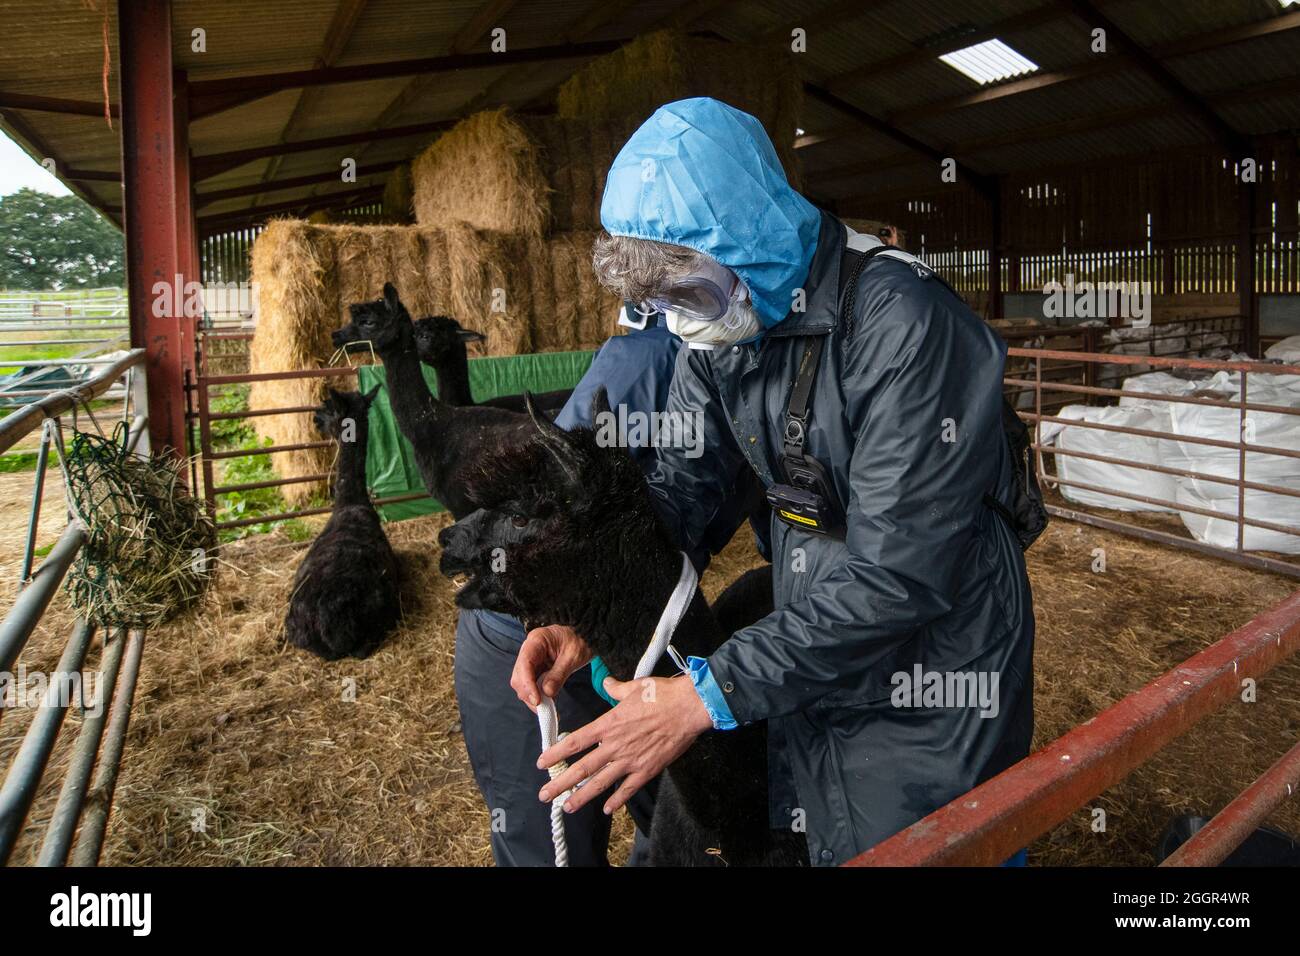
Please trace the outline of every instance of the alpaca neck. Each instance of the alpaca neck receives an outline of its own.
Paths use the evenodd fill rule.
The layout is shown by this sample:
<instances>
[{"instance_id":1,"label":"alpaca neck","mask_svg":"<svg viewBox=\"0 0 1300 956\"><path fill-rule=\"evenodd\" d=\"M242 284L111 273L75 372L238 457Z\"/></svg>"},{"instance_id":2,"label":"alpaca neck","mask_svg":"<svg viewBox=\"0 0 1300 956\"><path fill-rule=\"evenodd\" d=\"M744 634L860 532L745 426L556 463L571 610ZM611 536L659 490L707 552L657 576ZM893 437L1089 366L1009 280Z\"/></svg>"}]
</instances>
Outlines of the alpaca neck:
<instances>
[{"instance_id":1,"label":"alpaca neck","mask_svg":"<svg viewBox=\"0 0 1300 956\"><path fill-rule=\"evenodd\" d=\"M420 451L427 431L440 423L443 406L432 394L425 383L413 337L408 331L398 344L378 351L379 356L385 367L389 400L397 423L403 434Z\"/></svg>"},{"instance_id":2,"label":"alpaca neck","mask_svg":"<svg viewBox=\"0 0 1300 956\"><path fill-rule=\"evenodd\" d=\"M730 731L704 733L667 770L687 813L701 827L717 833L726 854L762 848L771 837L767 830L767 786L766 735L762 726ZM605 611L608 622L591 646L598 650L614 677L628 681L677 582L680 570L680 555L669 555L664 559L647 563L636 578L643 601L614 600ZM672 645L682 657L709 657L729 636L721 628L698 586L686 611L673 634ZM676 670L666 653L651 672L657 676L671 676Z\"/></svg>"},{"instance_id":3,"label":"alpaca neck","mask_svg":"<svg viewBox=\"0 0 1300 956\"><path fill-rule=\"evenodd\" d=\"M463 349L446 358L436 366L438 398L443 403L454 406L466 406L475 404L470 387L467 356Z\"/></svg>"},{"instance_id":4,"label":"alpaca neck","mask_svg":"<svg viewBox=\"0 0 1300 956\"><path fill-rule=\"evenodd\" d=\"M334 494L335 507L363 504L369 505L370 501L366 479L366 452L368 440L368 425L363 421L356 422L354 439L350 441L341 441L337 444L339 449Z\"/></svg>"},{"instance_id":5,"label":"alpaca neck","mask_svg":"<svg viewBox=\"0 0 1300 956\"><path fill-rule=\"evenodd\" d=\"M584 591L583 600L594 601L579 616L579 631L587 642L604 660L612 675L621 680L631 680L641 657L652 638L658 621L678 583L681 570L682 555L659 540L650 548L619 549L622 553L636 556L636 567L620 568L611 563L592 567L597 576ZM702 656L712 652L720 640L715 622L697 587L688 608L673 636L673 644L681 653ZM654 673L672 673L666 655Z\"/></svg>"}]
</instances>

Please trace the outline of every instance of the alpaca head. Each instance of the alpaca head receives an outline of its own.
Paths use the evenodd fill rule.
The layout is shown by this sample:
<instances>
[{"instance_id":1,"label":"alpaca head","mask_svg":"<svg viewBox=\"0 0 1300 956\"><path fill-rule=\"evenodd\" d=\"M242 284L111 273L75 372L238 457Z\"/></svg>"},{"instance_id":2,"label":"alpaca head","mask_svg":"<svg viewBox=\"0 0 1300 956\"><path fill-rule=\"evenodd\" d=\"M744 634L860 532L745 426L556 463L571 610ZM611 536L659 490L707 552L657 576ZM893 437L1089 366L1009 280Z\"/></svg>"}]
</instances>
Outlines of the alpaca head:
<instances>
[{"instance_id":1,"label":"alpaca head","mask_svg":"<svg viewBox=\"0 0 1300 956\"><path fill-rule=\"evenodd\" d=\"M468 343L485 341L486 337L482 333L464 328L453 318L440 315L422 318L414 322L414 333L417 352L422 362L435 367L443 366L450 361L463 354Z\"/></svg>"},{"instance_id":2,"label":"alpaca head","mask_svg":"<svg viewBox=\"0 0 1300 956\"><path fill-rule=\"evenodd\" d=\"M368 342L377 350L396 348L409 344L413 333L411 317L399 298L393 283L386 283L383 288L383 297L373 301L349 305L350 320L348 324L333 332L331 337L334 348L342 348L354 343Z\"/></svg>"},{"instance_id":3,"label":"alpaca head","mask_svg":"<svg viewBox=\"0 0 1300 956\"><path fill-rule=\"evenodd\" d=\"M442 573L467 578L455 600L463 608L482 608L514 614L528 620L575 626L586 637L594 628L582 627L600 613L597 595L625 595L635 603L626 589L636 590L646 563L676 552L651 503L642 471L624 448L603 446L592 428L579 428L566 433L535 407L530 394L526 402L535 430L530 441L503 447L484 461L470 482L470 493L483 507L440 533ZM593 418L610 409L603 387L594 399Z\"/></svg>"},{"instance_id":4,"label":"alpaca head","mask_svg":"<svg viewBox=\"0 0 1300 956\"><path fill-rule=\"evenodd\" d=\"M381 386L376 385L370 392L363 394L352 391L339 391L331 388L321 406L317 408L313 415L313 421L316 428L324 437L338 440L342 435L348 421L352 421L354 434L357 426L368 421L368 410Z\"/></svg>"}]
</instances>

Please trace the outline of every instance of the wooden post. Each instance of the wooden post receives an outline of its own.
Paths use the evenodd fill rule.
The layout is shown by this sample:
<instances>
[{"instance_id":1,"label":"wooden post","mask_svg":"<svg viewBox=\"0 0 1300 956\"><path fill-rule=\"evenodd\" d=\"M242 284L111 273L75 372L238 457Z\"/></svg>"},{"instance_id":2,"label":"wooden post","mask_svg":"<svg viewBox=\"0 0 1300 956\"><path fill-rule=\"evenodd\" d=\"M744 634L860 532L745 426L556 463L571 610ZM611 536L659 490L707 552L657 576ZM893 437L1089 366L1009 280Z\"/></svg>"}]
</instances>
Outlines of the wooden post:
<instances>
[{"instance_id":1,"label":"wooden post","mask_svg":"<svg viewBox=\"0 0 1300 956\"><path fill-rule=\"evenodd\" d=\"M989 197L991 231L988 267L989 271L988 284L989 319L1002 318L1004 313L1001 274L1003 237L1002 230L1002 182L997 180Z\"/></svg>"},{"instance_id":2,"label":"wooden post","mask_svg":"<svg viewBox=\"0 0 1300 956\"><path fill-rule=\"evenodd\" d=\"M189 144L188 79L185 71L177 70L173 72L173 118L176 197L176 225L175 234L177 262L185 283L200 281L194 195ZM193 370L197 319L193 316L182 316L180 327L187 369Z\"/></svg>"},{"instance_id":3,"label":"wooden post","mask_svg":"<svg viewBox=\"0 0 1300 956\"><path fill-rule=\"evenodd\" d=\"M1238 234L1236 268L1236 283L1243 325L1246 352L1253 357L1260 356L1260 332L1255 291L1256 272L1255 253L1255 183L1242 182L1239 177L1237 185L1238 197ZM1261 171L1257 169L1256 176L1262 175ZM1245 157L1236 157L1239 163Z\"/></svg>"}]
</instances>

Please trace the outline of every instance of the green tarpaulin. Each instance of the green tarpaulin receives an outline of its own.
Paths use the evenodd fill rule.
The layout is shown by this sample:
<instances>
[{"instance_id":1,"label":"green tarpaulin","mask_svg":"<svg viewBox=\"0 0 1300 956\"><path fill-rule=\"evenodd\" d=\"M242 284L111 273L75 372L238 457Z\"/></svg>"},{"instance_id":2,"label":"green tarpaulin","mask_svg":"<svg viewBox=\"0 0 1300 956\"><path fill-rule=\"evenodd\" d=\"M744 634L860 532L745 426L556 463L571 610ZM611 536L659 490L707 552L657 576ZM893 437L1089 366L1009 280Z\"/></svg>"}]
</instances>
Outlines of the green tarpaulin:
<instances>
[{"instance_id":1,"label":"green tarpaulin","mask_svg":"<svg viewBox=\"0 0 1300 956\"><path fill-rule=\"evenodd\" d=\"M471 359L468 364L471 390L477 401L528 391L537 393L574 387L589 368L595 352L579 351ZM370 410L367 458L367 481L375 497L379 499L424 491L409 442L399 433L385 387L377 396ZM437 502L427 497L379 506L385 520L401 520L442 510ZM386 381L383 366L362 366L358 371L359 387L363 393ZM427 383L436 394L436 374L429 366L421 366Z\"/></svg>"}]
</instances>

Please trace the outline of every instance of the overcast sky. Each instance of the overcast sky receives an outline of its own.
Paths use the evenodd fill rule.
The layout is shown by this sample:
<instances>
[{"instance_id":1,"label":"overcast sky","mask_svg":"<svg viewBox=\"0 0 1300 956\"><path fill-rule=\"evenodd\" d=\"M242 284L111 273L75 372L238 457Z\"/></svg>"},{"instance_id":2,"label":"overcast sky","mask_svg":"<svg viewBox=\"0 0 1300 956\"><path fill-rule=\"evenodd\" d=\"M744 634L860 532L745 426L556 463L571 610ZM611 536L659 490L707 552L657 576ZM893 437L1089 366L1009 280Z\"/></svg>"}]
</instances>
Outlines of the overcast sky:
<instances>
[{"instance_id":1,"label":"overcast sky","mask_svg":"<svg viewBox=\"0 0 1300 956\"><path fill-rule=\"evenodd\" d=\"M20 147L0 131L0 195L7 195L26 187L57 195L66 195L70 192L67 187L26 154Z\"/></svg>"}]
</instances>

